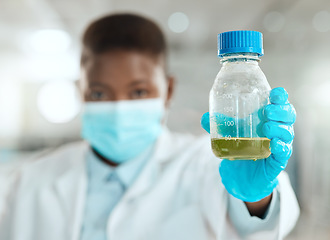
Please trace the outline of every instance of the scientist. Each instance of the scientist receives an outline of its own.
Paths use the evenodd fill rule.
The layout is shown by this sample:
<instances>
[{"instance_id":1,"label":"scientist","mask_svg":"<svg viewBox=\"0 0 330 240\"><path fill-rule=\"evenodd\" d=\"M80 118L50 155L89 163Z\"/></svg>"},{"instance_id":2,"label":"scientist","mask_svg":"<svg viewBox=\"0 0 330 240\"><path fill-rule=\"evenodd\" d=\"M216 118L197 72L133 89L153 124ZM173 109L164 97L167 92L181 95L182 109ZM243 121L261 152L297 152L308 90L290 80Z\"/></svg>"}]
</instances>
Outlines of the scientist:
<instances>
[{"instance_id":1,"label":"scientist","mask_svg":"<svg viewBox=\"0 0 330 240\"><path fill-rule=\"evenodd\" d=\"M85 103L82 118L82 136L85 141L67 145L19 169L13 176L13 184L5 200L5 211L0 217L0 240L149 240L261 239L282 239L294 226L299 214L299 207L287 176L283 171L291 155L295 114L294 107L287 101L288 95L283 88L272 89L269 104L263 113L268 120L263 129L265 135L271 139L271 157L257 161L239 161L219 160L213 156L208 135L200 138L170 132L164 125L164 119L174 90L174 79L166 73L166 43L162 31L152 21L132 14L117 14L104 17L92 23L85 32L82 39L83 47L81 61L82 76L81 87ZM209 125L208 113L202 117L202 125L207 132Z\"/></svg>"}]
</instances>

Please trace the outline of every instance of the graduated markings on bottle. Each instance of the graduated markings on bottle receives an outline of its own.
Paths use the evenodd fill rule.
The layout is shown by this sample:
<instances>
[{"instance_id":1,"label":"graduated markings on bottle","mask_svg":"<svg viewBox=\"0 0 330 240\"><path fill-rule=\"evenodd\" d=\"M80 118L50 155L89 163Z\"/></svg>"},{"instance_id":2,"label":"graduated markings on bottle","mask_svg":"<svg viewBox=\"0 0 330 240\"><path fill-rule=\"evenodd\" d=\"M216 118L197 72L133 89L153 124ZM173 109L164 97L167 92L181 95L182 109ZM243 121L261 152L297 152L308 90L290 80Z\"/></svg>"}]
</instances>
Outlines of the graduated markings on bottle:
<instances>
[{"instance_id":1,"label":"graduated markings on bottle","mask_svg":"<svg viewBox=\"0 0 330 240\"><path fill-rule=\"evenodd\" d=\"M220 126L225 125L227 127L234 127L235 125L235 121L227 121L225 120L223 124L221 123L220 122ZM224 107L224 112L228 113L232 113L234 110L234 108L232 107ZM227 99L232 99L233 97L233 95L231 94L224 94L223 93L222 98ZM231 135L228 135L224 136L224 139L227 140L231 140L232 138L232 136Z\"/></svg>"},{"instance_id":2,"label":"graduated markings on bottle","mask_svg":"<svg viewBox=\"0 0 330 240\"><path fill-rule=\"evenodd\" d=\"M224 107L224 111L228 113L233 112L233 107Z\"/></svg>"},{"instance_id":3,"label":"graduated markings on bottle","mask_svg":"<svg viewBox=\"0 0 330 240\"><path fill-rule=\"evenodd\" d=\"M228 126L235 126L235 121L226 121L226 118L225 120L222 125L222 123L218 124L221 126L223 125Z\"/></svg>"}]
</instances>

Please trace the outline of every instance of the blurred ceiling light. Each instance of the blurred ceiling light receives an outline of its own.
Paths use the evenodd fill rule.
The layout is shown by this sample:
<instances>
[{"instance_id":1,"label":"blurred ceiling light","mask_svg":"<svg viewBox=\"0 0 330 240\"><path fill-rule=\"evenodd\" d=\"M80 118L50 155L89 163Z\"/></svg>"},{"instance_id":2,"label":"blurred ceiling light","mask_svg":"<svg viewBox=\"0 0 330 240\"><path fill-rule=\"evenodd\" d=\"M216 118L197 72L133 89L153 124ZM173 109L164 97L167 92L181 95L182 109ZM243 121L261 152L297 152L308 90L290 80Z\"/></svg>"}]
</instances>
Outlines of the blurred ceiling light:
<instances>
[{"instance_id":1,"label":"blurred ceiling light","mask_svg":"<svg viewBox=\"0 0 330 240\"><path fill-rule=\"evenodd\" d=\"M327 11L321 11L317 13L316 13L313 18L313 26L317 31L322 32L326 32L330 30L330 13Z\"/></svg>"},{"instance_id":2,"label":"blurred ceiling light","mask_svg":"<svg viewBox=\"0 0 330 240\"><path fill-rule=\"evenodd\" d=\"M313 97L314 100L317 105L325 107L329 107L330 105L330 82L326 82L321 84L317 86L316 85L315 93Z\"/></svg>"},{"instance_id":3,"label":"blurred ceiling light","mask_svg":"<svg viewBox=\"0 0 330 240\"><path fill-rule=\"evenodd\" d=\"M24 71L27 80L44 82L42 81L55 79L64 80L70 80L75 81L79 76L80 71L79 64L79 59L77 55L73 53L69 52L64 54L51 56L41 56L37 55L35 56L32 55L27 57L22 68Z\"/></svg>"},{"instance_id":4,"label":"blurred ceiling light","mask_svg":"<svg viewBox=\"0 0 330 240\"><path fill-rule=\"evenodd\" d=\"M168 25L171 31L175 32L176 33L181 33L187 30L189 26L189 19L186 14L185 14L181 12L176 12L172 14L171 14L169 18L168 19Z\"/></svg>"},{"instance_id":5,"label":"blurred ceiling light","mask_svg":"<svg viewBox=\"0 0 330 240\"><path fill-rule=\"evenodd\" d=\"M71 39L68 33L62 30L58 29L46 29L42 30L38 30L34 32L29 36L27 40L27 44L25 47L28 51L32 50L35 52L42 54L59 54L63 53L67 51L70 45L71 41Z\"/></svg>"},{"instance_id":6,"label":"blurred ceiling light","mask_svg":"<svg viewBox=\"0 0 330 240\"><path fill-rule=\"evenodd\" d=\"M70 82L51 82L46 84L39 90L37 98L37 102L38 108L43 117L47 120L52 123L65 123L70 121L74 119L78 114L81 108L81 104L78 91L74 83Z\"/></svg>"},{"instance_id":7,"label":"blurred ceiling light","mask_svg":"<svg viewBox=\"0 0 330 240\"><path fill-rule=\"evenodd\" d=\"M280 13L275 11L271 11L273 12L270 12L265 16L263 21L263 25L267 31L272 32L277 32L281 31L285 23L285 17Z\"/></svg>"}]
</instances>

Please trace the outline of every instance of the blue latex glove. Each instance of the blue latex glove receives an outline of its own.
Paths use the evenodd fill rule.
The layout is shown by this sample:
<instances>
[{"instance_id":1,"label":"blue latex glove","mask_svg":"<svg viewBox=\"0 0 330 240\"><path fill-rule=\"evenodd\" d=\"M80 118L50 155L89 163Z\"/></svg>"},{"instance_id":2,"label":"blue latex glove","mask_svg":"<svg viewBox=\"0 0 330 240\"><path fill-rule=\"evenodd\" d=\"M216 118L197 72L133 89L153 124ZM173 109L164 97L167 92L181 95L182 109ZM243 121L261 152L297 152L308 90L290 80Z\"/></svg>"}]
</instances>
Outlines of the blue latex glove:
<instances>
[{"instance_id":1,"label":"blue latex glove","mask_svg":"<svg viewBox=\"0 0 330 240\"><path fill-rule=\"evenodd\" d=\"M285 168L292 153L292 143L294 136L293 124L296 118L296 113L294 108L288 101L288 94L284 88L274 88L270 93L270 104L266 106L263 113L263 117L265 121L262 127L263 135L271 140L270 145L271 155L266 159L259 160L255 161L251 160L239 160L231 161L225 159L221 161L219 169L223 184L229 193L239 199L248 202L256 202L266 197L271 194L273 190L278 184L277 176ZM210 132L210 128L209 113L207 112L202 116L201 123L202 127L208 132Z\"/></svg>"}]
</instances>

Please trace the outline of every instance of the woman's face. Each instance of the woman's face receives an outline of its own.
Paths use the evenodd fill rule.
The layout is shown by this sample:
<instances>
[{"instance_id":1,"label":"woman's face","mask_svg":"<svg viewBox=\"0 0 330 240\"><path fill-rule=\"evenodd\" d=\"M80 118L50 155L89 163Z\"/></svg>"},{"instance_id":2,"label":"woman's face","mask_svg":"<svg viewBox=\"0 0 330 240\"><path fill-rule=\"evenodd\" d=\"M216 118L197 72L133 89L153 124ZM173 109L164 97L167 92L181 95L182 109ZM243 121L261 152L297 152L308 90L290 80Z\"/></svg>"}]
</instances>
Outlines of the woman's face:
<instances>
[{"instance_id":1,"label":"woman's face","mask_svg":"<svg viewBox=\"0 0 330 240\"><path fill-rule=\"evenodd\" d=\"M116 50L94 56L82 67L82 82L81 82L84 101L109 101L132 100L154 98L163 98L167 106L170 99L171 99L173 90L173 79L165 75L163 59L154 57L148 54L135 51L123 50Z\"/></svg>"}]
</instances>

